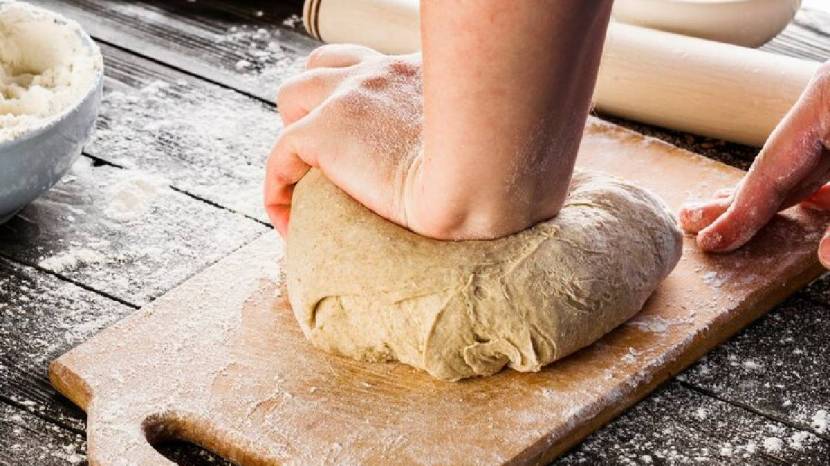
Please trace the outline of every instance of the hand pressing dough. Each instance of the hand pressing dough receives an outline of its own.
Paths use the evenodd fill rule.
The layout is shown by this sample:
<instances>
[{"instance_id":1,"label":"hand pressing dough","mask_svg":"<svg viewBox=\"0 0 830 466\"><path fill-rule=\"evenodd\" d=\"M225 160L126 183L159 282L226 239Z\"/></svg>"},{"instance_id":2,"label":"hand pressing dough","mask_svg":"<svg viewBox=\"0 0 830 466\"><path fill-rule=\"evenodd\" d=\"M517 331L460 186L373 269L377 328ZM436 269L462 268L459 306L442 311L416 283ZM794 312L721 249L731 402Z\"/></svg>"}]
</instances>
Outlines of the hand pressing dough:
<instances>
[{"instance_id":1,"label":"hand pressing dough","mask_svg":"<svg viewBox=\"0 0 830 466\"><path fill-rule=\"evenodd\" d=\"M568 199L557 217L508 237L487 241L439 241L419 236L372 213L328 181L319 171L311 170L295 188L287 246L287 282L289 298L296 317L308 340L322 350L366 361L399 361L424 370L435 377L453 381L468 377L496 373L506 365L521 372L534 371L593 342L637 313L649 296L679 261L683 239L670 212L659 199L645 190L601 174L575 173Z\"/></svg>"}]
</instances>

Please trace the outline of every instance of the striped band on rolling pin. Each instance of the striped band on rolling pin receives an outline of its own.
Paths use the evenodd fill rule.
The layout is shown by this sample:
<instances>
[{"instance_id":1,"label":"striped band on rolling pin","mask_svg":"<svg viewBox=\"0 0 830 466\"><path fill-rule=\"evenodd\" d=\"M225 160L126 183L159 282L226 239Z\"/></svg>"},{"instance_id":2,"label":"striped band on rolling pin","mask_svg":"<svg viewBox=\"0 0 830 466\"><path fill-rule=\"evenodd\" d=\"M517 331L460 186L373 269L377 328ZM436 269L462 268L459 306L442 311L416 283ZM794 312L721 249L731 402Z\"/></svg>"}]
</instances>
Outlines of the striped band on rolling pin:
<instances>
[{"instance_id":1,"label":"striped band on rolling pin","mask_svg":"<svg viewBox=\"0 0 830 466\"><path fill-rule=\"evenodd\" d=\"M311 36L319 40L323 40L320 34L319 27L319 11L322 0L305 0L303 17L306 30Z\"/></svg>"}]
</instances>

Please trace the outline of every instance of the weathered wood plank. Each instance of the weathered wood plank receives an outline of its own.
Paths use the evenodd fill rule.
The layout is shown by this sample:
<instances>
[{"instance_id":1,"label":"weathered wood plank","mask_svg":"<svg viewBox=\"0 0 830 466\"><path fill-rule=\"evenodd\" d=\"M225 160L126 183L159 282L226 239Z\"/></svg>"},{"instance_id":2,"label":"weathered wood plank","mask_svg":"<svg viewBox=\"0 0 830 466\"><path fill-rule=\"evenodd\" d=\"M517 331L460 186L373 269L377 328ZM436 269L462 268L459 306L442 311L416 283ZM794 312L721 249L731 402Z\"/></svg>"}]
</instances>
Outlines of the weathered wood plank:
<instances>
[{"instance_id":1,"label":"weathered wood plank","mask_svg":"<svg viewBox=\"0 0 830 466\"><path fill-rule=\"evenodd\" d=\"M132 312L133 308L120 304L36 269L14 264L0 257L0 398L41 417L49 418L55 423L81 432L84 428L84 412L54 391L47 378L47 364L53 359L98 331Z\"/></svg>"},{"instance_id":2,"label":"weathered wood plank","mask_svg":"<svg viewBox=\"0 0 830 466\"><path fill-rule=\"evenodd\" d=\"M165 179L134 170L125 170L105 165L95 166L90 159L83 157L56 187L27 207L15 219L0 227L0 255L47 270L136 306L144 304L267 230L264 226L240 215L220 209L170 189Z\"/></svg>"},{"instance_id":3,"label":"weathered wood plank","mask_svg":"<svg viewBox=\"0 0 830 466\"><path fill-rule=\"evenodd\" d=\"M34 268L16 264L0 258L0 464L22 465L27 464L79 464L85 460L85 413L53 390L46 377L47 362L106 327L135 310ZM159 445L160 451L181 464L193 465L208 464L226 464L220 458L192 445L181 443Z\"/></svg>"},{"instance_id":4,"label":"weathered wood plank","mask_svg":"<svg viewBox=\"0 0 830 466\"><path fill-rule=\"evenodd\" d=\"M69 431L10 405L0 402L0 464L13 466L24 465L54 466L61 465L78 465L86 463L86 447L85 436L81 433Z\"/></svg>"},{"instance_id":5,"label":"weathered wood plank","mask_svg":"<svg viewBox=\"0 0 830 466\"><path fill-rule=\"evenodd\" d=\"M736 405L745 406L755 411L830 439L830 379L827 374L830 369L830 354L826 350L827 336L830 332L830 308L804 298L807 293L799 293L730 341L714 350L694 366L679 376L680 380Z\"/></svg>"},{"instance_id":6,"label":"weathered wood plank","mask_svg":"<svg viewBox=\"0 0 830 466\"><path fill-rule=\"evenodd\" d=\"M599 464L773 464L827 464L830 459L830 442L805 431L763 417L688 389L673 381L635 406L612 423L589 437L580 445L559 460L556 465Z\"/></svg>"},{"instance_id":7,"label":"weathered wood plank","mask_svg":"<svg viewBox=\"0 0 830 466\"><path fill-rule=\"evenodd\" d=\"M109 46L102 46L106 68L105 92L95 134L85 150L90 155L124 167L134 168L167 178L174 187L264 222L266 218L262 204L263 167L282 124L273 107L235 92L190 76Z\"/></svg>"},{"instance_id":8,"label":"weathered wood plank","mask_svg":"<svg viewBox=\"0 0 830 466\"><path fill-rule=\"evenodd\" d=\"M304 56L319 44L302 33L295 31L295 22L289 17L300 12L302 7L295 2L247 2L240 5L216 0L182 1L153 1L131 2L99 0L75 0L56 2L49 0L34 0L33 3L49 8L76 20L95 38L183 70L267 101L272 101L278 84L300 66Z\"/></svg>"},{"instance_id":9,"label":"weathered wood plank","mask_svg":"<svg viewBox=\"0 0 830 466\"><path fill-rule=\"evenodd\" d=\"M822 306L830 306L830 272L828 272L805 288L802 292L803 296Z\"/></svg>"},{"instance_id":10,"label":"weathered wood plank","mask_svg":"<svg viewBox=\"0 0 830 466\"><path fill-rule=\"evenodd\" d=\"M792 24L788 26L784 32L762 47L763 50L816 61L824 61L830 59L830 9L818 2L805 2L805 6L798 12Z\"/></svg>"}]
</instances>

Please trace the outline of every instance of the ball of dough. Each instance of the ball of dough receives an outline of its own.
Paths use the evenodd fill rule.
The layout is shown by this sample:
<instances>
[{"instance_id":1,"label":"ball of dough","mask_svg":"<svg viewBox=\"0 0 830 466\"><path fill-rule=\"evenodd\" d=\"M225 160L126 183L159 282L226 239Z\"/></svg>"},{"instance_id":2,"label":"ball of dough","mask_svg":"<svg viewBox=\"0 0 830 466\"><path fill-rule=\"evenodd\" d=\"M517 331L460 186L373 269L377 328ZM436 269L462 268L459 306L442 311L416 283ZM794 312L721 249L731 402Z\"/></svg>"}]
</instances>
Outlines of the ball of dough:
<instances>
[{"instance_id":1,"label":"ball of dough","mask_svg":"<svg viewBox=\"0 0 830 466\"><path fill-rule=\"evenodd\" d=\"M567 200L557 217L507 237L488 241L441 241L423 237L388 221L368 210L328 181L319 171L311 170L295 188L287 245L287 288L292 309L306 337L319 349L365 361L399 361L424 370L435 377L453 381L472 376L495 374L506 365L518 371L534 371L593 342L637 313L658 285L671 271L681 256L682 237L669 210L656 196L642 189L601 174L575 173Z\"/></svg>"}]
</instances>

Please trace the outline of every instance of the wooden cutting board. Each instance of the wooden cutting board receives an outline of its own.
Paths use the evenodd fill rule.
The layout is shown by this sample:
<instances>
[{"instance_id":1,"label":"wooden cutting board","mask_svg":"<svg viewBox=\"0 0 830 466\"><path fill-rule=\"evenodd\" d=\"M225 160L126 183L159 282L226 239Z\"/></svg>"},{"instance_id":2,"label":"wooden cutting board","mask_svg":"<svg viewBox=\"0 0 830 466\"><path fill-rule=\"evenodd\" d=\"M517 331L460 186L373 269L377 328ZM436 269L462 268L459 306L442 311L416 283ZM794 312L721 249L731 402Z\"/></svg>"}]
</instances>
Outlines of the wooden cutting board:
<instances>
[{"instance_id":1,"label":"wooden cutting board","mask_svg":"<svg viewBox=\"0 0 830 466\"><path fill-rule=\"evenodd\" d=\"M773 221L750 245L730 255L706 256L697 251L692 238L685 238L684 258L639 315L589 347L532 375L507 370L495 376L458 383L442 382L401 364L363 364L317 351L304 340L286 300L280 266L284 249L274 233L265 235L53 362L48 374L55 387L88 412L88 453L91 464L168 464L149 444L167 438L187 439L241 464L539 464L551 460L803 285L821 273L814 251L827 218L795 208ZM580 166L614 174L656 191L675 209L692 197L707 197L720 188L732 186L743 172L609 124L591 120L578 158Z\"/></svg>"}]
</instances>

